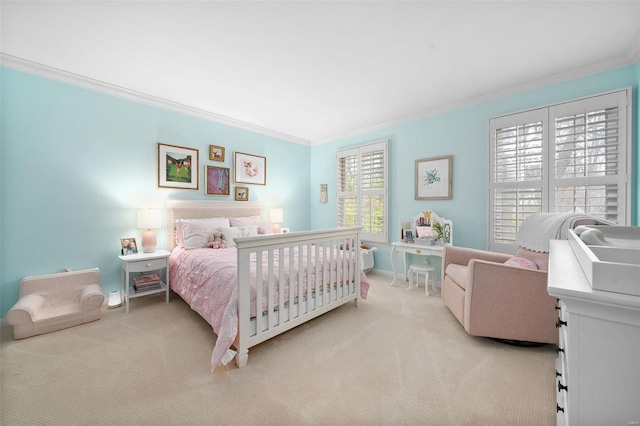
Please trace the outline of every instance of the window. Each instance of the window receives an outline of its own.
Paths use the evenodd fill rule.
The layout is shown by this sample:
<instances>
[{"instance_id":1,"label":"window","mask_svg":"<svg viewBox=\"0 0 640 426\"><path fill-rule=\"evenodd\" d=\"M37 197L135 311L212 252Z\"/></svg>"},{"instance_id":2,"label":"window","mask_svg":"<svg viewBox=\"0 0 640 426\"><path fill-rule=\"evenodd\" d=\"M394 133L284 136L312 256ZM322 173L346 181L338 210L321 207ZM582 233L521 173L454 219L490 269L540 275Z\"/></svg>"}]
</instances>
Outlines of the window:
<instances>
[{"instance_id":1,"label":"window","mask_svg":"<svg viewBox=\"0 0 640 426\"><path fill-rule=\"evenodd\" d=\"M387 163L387 140L338 151L337 156L337 223L338 227L362 226L362 240L374 242L388 242L387 205L387 184L388 180Z\"/></svg>"},{"instance_id":2,"label":"window","mask_svg":"<svg viewBox=\"0 0 640 426\"><path fill-rule=\"evenodd\" d=\"M630 219L631 188L627 178L631 168L630 116L631 90L629 89L495 118L490 120L490 171L489 175L490 205L489 248L494 251L513 252L518 229L524 219L531 214L541 212L580 212L621 224L627 224Z\"/></svg>"}]
</instances>

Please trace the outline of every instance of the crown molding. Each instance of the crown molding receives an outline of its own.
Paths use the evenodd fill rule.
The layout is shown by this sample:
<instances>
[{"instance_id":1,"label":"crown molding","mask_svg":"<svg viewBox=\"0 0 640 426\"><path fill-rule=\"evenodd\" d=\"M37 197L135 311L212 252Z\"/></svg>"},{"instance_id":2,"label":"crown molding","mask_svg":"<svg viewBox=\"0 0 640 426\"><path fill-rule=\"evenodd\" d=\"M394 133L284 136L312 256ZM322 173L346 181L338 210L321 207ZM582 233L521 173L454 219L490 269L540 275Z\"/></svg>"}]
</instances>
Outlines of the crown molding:
<instances>
[{"instance_id":1,"label":"crown molding","mask_svg":"<svg viewBox=\"0 0 640 426\"><path fill-rule=\"evenodd\" d=\"M0 66L9 68L83 88L141 103L197 117L264 135L308 146L311 141L234 119L204 110L150 95L125 88L42 64L0 52Z\"/></svg>"},{"instance_id":2,"label":"crown molding","mask_svg":"<svg viewBox=\"0 0 640 426\"><path fill-rule=\"evenodd\" d=\"M559 73L546 77L449 103L418 112L328 137L314 140L309 140L293 136L186 105L121 87L0 52L0 66L14 69L91 90L145 104L182 113L253 132L307 146L315 146L369 133L412 121L418 120L510 96L598 73L633 64L640 59L640 32L628 49L625 55L583 67Z\"/></svg>"},{"instance_id":3,"label":"crown molding","mask_svg":"<svg viewBox=\"0 0 640 426\"><path fill-rule=\"evenodd\" d=\"M370 126L364 127L326 138L309 142L313 146L319 145L369 133L402 124L457 110L515 95L595 74L634 64L640 57L640 38L627 51L625 55L552 75L520 84L500 89L480 95L437 106L417 113L407 115Z\"/></svg>"}]
</instances>

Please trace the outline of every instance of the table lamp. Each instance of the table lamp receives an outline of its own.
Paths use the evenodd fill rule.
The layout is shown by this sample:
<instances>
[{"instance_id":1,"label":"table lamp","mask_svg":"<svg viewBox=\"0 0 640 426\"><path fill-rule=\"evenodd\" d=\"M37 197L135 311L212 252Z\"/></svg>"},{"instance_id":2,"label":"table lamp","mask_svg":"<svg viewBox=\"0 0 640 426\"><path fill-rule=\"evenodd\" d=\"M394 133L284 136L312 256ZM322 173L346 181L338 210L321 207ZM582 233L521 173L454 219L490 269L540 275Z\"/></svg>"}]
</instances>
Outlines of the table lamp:
<instances>
[{"instance_id":1,"label":"table lamp","mask_svg":"<svg viewBox=\"0 0 640 426\"><path fill-rule=\"evenodd\" d=\"M142 242L143 253L150 253L154 252L157 244L156 233L151 229L156 229L162 227L162 211L159 209L147 208L149 209L139 209L137 212L137 227L146 230L143 235Z\"/></svg>"},{"instance_id":2,"label":"table lamp","mask_svg":"<svg viewBox=\"0 0 640 426\"><path fill-rule=\"evenodd\" d=\"M283 223L283 219L284 213L282 208L274 208L270 210L269 214L270 222L272 225L272 232L277 233L281 233L281 228L280 224Z\"/></svg>"}]
</instances>

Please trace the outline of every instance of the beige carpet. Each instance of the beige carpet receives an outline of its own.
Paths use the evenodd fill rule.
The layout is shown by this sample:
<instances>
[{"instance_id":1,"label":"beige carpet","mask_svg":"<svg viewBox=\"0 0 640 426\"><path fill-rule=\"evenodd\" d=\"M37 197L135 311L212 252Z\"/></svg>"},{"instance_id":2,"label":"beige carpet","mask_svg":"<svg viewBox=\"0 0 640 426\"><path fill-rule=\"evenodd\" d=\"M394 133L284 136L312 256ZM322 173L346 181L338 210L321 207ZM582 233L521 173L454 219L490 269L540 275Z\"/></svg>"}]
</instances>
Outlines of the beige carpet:
<instances>
[{"instance_id":1,"label":"beige carpet","mask_svg":"<svg viewBox=\"0 0 640 426\"><path fill-rule=\"evenodd\" d=\"M2 328L0 408L0 425L515 425L551 425L555 423L554 347L521 348L467 335L441 300L439 292L427 298L422 287L412 292L388 286L389 277L372 274L369 298L356 309L351 303L250 350L248 366L238 370L234 363L210 375L209 363L215 337L209 326L174 293L168 306L160 296L133 299L129 315L122 308L105 310L102 320L50 334L14 342L10 328Z\"/></svg>"}]
</instances>

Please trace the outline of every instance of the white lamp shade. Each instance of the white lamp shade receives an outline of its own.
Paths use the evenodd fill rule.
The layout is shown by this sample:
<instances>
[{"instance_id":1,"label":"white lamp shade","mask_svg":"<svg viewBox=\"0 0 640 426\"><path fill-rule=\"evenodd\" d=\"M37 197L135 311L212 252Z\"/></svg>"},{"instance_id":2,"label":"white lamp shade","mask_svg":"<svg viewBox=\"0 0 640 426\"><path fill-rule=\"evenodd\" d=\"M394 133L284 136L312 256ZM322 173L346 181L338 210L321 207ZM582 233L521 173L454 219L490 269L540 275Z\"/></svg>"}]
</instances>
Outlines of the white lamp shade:
<instances>
[{"instance_id":1,"label":"white lamp shade","mask_svg":"<svg viewBox=\"0 0 640 426\"><path fill-rule=\"evenodd\" d=\"M282 208L275 208L270 210L270 222L273 224L278 224L283 223L284 219L284 212Z\"/></svg>"},{"instance_id":2,"label":"white lamp shade","mask_svg":"<svg viewBox=\"0 0 640 426\"><path fill-rule=\"evenodd\" d=\"M277 233L281 233L281 228L280 224L284 222L284 212L282 208L274 208L269 211L270 222L272 225L272 232Z\"/></svg>"},{"instance_id":3,"label":"white lamp shade","mask_svg":"<svg viewBox=\"0 0 640 426\"><path fill-rule=\"evenodd\" d=\"M148 208L150 209L141 209L137 210L137 227L144 229L156 229L162 227L162 211L159 209Z\"/></svg>"}]
</instances>

